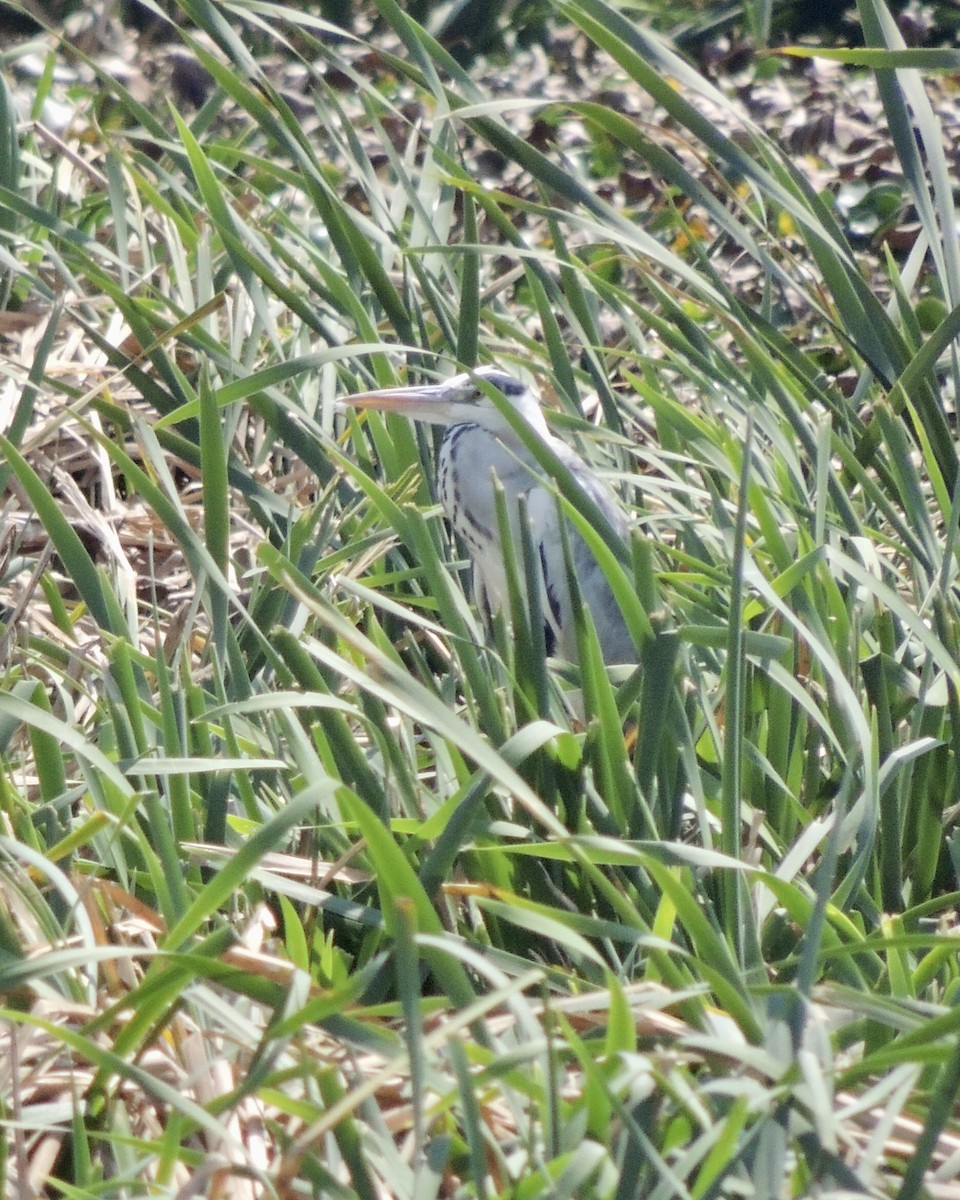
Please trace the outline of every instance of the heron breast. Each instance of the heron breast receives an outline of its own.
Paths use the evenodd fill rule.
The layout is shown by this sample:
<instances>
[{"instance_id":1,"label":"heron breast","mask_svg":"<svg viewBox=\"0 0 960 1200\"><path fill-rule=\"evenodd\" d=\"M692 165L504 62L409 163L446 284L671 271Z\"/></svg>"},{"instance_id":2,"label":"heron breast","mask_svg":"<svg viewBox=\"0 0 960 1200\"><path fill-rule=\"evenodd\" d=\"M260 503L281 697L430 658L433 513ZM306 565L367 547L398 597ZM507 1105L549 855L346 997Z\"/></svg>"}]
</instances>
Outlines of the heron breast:
<instances>
[{"instance_id":1,"label":"heron breast","mask_svg":"<svg viewBox=\"0 0 960 1200\"><path fill-rule=\"evenodd\" d=\"M472 423L460 423L448 429L441 442L438 466L438 490L441 503L454 529L474 551L481 552L495 540L496 518L491 473L497 466L490 448L500 449L494 438L479 426Z\"/></svg>"}]
</instances>

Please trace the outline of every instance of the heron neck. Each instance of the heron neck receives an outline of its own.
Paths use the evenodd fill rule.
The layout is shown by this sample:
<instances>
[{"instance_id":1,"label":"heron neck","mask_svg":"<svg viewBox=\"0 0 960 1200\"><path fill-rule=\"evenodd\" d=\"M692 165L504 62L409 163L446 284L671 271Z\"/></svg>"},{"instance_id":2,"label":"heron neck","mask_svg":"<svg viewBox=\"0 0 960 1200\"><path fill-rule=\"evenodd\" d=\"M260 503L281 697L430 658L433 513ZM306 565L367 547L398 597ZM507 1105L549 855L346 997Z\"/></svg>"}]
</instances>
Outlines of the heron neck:
<instances>
[{"instance_id":1,"label":"heron neck","mask_svg":"<svg viewBox=\"0 0 960 1200\"><path fill-rule=\"evenodd\" d=\"M510 452L523 460L530 457L529 452L520 436L511 428L503 424L494 429L482 421L466 421L454 422L445 429L441 444L450 447L459 440L460 436L469 429L482 429L490 437L494 439ZM535 419L526 418L527 422L540 439L555 450L565 445L551 433L544 418L538 411Z\"/></svg>"}]
</instances>

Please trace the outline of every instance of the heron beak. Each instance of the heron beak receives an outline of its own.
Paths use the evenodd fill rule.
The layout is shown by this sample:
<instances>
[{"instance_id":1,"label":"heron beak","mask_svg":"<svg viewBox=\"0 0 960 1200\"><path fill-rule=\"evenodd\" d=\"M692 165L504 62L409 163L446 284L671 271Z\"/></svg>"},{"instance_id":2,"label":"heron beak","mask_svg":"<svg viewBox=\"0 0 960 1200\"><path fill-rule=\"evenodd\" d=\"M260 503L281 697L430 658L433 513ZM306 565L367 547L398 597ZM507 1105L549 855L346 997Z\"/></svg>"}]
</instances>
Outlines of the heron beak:
<instances>
[{"instance_id":1,"label":"heron beak","mask_svg":"<svg viewBox=\"0 0 960 1200\"><path fill-rule=\"evenodd\" d=\"M399 388L391 388L361 393L345 397L342 402L344 406L360 409L372 409L380 411L396 411L415 419L431 421L440 419L450 400L447 385L437 384Z\"/></svg>"}]
</instances>

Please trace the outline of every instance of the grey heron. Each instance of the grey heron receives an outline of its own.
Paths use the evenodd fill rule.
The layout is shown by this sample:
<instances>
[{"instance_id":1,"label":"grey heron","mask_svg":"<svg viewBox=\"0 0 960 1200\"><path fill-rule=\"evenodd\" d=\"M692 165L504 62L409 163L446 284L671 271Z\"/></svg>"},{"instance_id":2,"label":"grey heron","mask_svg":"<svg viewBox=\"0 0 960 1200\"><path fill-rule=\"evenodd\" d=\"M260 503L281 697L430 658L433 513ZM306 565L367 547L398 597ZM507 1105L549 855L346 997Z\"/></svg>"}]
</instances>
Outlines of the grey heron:
<instances>
[{"instance_id":1,"label":"grey heron","mask_svg":"<svg viewBox=\"0 0 960 1200\"><path fill-rule=\"evenodd\" d=\"M627 534L627 517L613 496L584 460L550 431L536 395L526 384L497 367L484 366L433 385L390 388L346 396L345 403L354 407L400 412L414 419L446 427L438 450L438 497L453 528L469 549L474 569L474 584L478 606L489 616L507 604L507 577L499 534L494 476L503 488L513 543L520 552L520 498L524 498L534 551L538 560L547 652L574 662L578 658L572 598L555 494L530 450L491 398L488 388L495 388L519 416L552 451L619 534ZM607 579L583 537L567 522L567 537L581 600L590 611L606 663L636 663L638 653Z\"/></svg>"}]
</instances>

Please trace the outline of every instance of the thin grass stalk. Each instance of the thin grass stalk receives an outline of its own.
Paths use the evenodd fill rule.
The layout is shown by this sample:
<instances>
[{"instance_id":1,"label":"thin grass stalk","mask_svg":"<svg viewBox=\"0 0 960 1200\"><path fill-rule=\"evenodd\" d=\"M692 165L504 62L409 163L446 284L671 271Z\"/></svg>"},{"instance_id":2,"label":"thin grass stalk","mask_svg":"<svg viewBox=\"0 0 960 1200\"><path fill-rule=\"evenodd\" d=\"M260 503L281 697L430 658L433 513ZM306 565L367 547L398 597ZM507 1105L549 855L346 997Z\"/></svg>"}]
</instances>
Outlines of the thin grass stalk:
<instances>
[{"instance_id":1,"label":"thin grass stalk","mask_svg":"<svg viewBox=\"0 0 960 1200\"><path fill-rule=\"evenodd\" d=\"M748 414L743 446L743 457L734 538L734 556L732 565L726 667L724 746L722 773L722 831L721 844L725 854L734 862L740 857L742 820L741 800L743 740L745 732L745 664L743 640L743 621L746 519L753 451L753 414ZM722 886L724 925L733 938L736 958L741 964L746 965L748 951L744 940L747 902L740 872L729 871L723 876Z\"/></svg>"}]
</instances>

